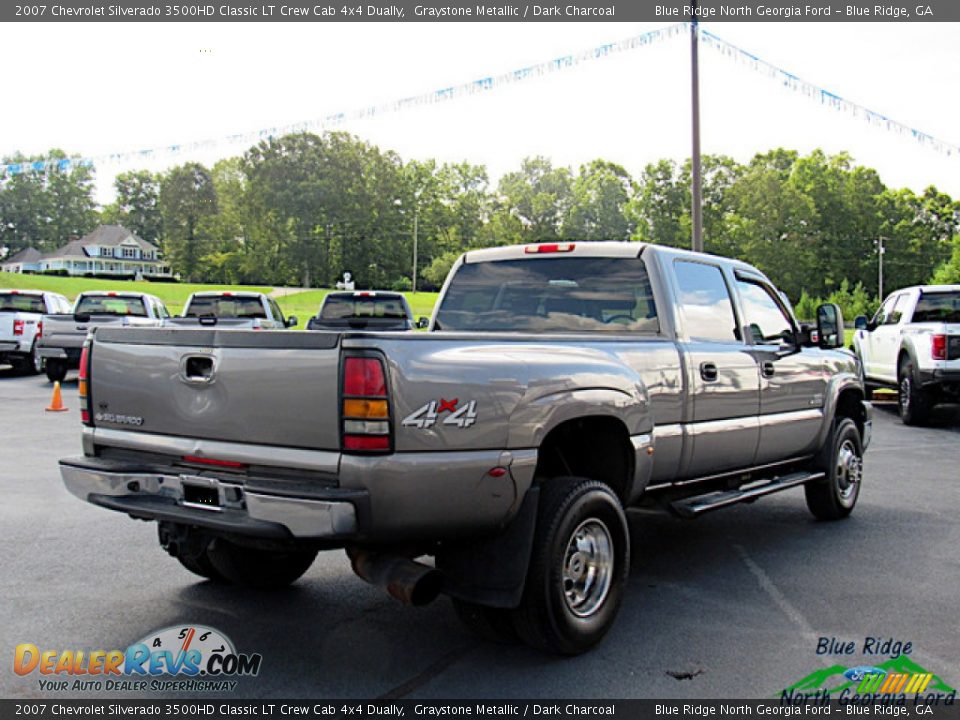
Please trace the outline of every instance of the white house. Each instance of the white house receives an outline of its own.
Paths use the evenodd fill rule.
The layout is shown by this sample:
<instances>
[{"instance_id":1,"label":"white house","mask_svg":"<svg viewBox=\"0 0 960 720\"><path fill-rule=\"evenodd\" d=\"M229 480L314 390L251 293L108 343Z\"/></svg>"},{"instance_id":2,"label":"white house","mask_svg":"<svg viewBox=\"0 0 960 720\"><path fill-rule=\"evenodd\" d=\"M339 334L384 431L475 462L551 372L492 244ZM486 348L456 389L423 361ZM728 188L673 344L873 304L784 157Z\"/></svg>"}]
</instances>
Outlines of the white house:
<instances>
[{"instance_id":1,"label":"white house","mask_svg":"<svg viewBox=\"0 0 960 720\"><path fill-rule=\"evenodd\" d=\"M64 246L50 253L41 254L33 248L28 248L0 263L0 269L10 272L42 272L50 270L65 270L70 275L83 275L87 273L125 275L148 277L171 277L170 269L162 260L158 248L119 225L102 225L81 239L70 241Z\"/></svg>"}]
</instances>

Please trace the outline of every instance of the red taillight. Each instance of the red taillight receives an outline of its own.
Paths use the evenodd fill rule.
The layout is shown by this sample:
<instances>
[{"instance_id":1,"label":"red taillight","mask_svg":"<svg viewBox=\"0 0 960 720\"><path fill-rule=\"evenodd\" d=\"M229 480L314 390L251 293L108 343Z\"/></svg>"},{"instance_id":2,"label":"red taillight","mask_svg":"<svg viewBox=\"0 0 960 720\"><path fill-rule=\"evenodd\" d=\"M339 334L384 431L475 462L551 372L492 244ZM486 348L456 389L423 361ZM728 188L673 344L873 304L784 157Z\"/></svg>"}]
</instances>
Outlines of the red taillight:
<instances>
[{"instance_id":1,"label":"red taillight","mask_svg":"<svg viewBox=\"0 0 960 720\"><path fill-rule=\"evenodd\" d=\"M25 322L26 321L17 319L18 320L14 320L13 327L13 332L14 336L22 336L24 332Z\"/></svg>"},{"instance_id":2,"label":"red taillight","mask_svg":"<svg viewBox=\"0 0 960 720\"><path fill-rule=\"evenodd\" d=\"M946 335L940 334L936 334L931 336L931 349L932 359L937 360L947 360L947 348Z\"/></svg>"},{"instance_id":3,"label":"red taillight","mask_svg":"<svg viewBox=\"0 0 960 720\"><path fill-rule=\"evenodd\" d=\"M389 450L390 446L390 440L389 436L383 435L345 435L343 439L343 449L355 451L380 451Z\"/></svg>"},{"instance_id":4,"label":"red taillight","mask_svg":"<svg viewBox=\"0 0 960 720\"><path fill-rule=\"evenodd\" d=\"M107 295L109 297L116 297L118 293L114 292L108 292Z\"/></svg>"},{"instance_id":5,"label":"red taillight","mask_svg":"<svg viewBox=\"0 0 960 720\"><path fill-rule=\"evenodd\" d=\"M92 425L89 409L89 361L90 347L89 343L85 343L82 349L78 372L78 392L80 405L81 419L82 423L86 425Z\"/></svg>"},{"instance_id":6,"label":"red taillight","mask_svg":"<svg viewBox=\"0 0 960 720\"><path fill-rule=\"evenodd\" d=\"M43 323L42 321L38 321L37 326L37 331L36 336L38 339L42 337L43 329Z\"/></svg>"},{"instance_id":7,"label":"red taillight","mask_svg":"<svg viewBox=\"0 0 960 720\"><path fill-rule=\"evenodd\" d=\"M379 452L390 451L392 447L389 404L383 363L377 357L346 357L343 362L341 413L342 449L346 452Z\"/></svg>"},{"instance_id":8,"label":"red taillight","mask_svg":"<svg viewBox=\"0 0 960 720\"><path fill-rule=\"evenodd\" d=\"M244 463L213 458L208 458L191 455L186 455L181 457L184 462L198 464L237 469L241 469L247 467Z\"/></svg>"},{"instance_id":9,"label":"red taillight","mask_svg":"<svg viewBox=\"0 0 960 720\"><path fill-rule=\"evenodd\" d=\"M343 383L343 395L348 396L379 397L386 397L386 387L382 365L377 358L349 357L344 360Z\"/></svg>"},{"instance_id":10,"label":"red taillight","mask_svg":"<svg viewBox=\"0 0 960 720\"><path fill-rule=\"evenodd\" d=\"M560 253L573 251L576 247L576 243L543 243L545 244L527 245L525 249L525 253L530 254Z\"/></svg>"}]
</instances>

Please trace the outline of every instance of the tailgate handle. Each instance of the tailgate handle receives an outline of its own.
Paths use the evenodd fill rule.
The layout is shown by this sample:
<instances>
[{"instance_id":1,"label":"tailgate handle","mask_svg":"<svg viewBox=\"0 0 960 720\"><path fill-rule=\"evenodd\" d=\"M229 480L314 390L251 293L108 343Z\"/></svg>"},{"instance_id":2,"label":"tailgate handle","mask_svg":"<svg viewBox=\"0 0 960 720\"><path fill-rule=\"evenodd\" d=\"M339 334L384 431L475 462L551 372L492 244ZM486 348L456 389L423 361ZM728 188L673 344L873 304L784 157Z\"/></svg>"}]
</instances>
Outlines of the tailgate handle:
<instances>
[{"instance_id":1,"label":"tailgate handle","mask_svg":"<svg viewBox=\"0 0 960 720\"><path fill-rule=\"evenodd\" d=\"M181 376L186 382L193 383L208 383L212 381L214 376L214 363L212 357L205 355L188 355L183 358L181 365Z\"/></svg>"}]
</instances>

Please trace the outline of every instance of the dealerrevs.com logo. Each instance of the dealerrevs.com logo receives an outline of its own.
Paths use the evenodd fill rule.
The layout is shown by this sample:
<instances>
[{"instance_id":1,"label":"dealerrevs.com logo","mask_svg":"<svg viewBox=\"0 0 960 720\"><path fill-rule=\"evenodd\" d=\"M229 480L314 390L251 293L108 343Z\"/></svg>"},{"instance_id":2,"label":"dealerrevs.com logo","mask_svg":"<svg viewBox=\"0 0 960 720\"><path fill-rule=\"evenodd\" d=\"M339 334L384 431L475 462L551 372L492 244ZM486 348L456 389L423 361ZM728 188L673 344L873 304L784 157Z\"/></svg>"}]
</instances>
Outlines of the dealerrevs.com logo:
<instances>
[{"instance_id":1,"label":"dealerrevs.com logo","mask_svg":"<svg viewBox=\"0 0 960 720\"><path fill-rule=\"evenodd\" d=\"M14 656L14 672L22 677L38 675L38 689L47 692L78 691L233 691L239 682L234 678L256 676L260 671L262 656L257 653L250 654L238 653L232 641L216 629L198 625L181 625L168 627L150 634L123 650L74 650L42 649L35 644L23 643L16 646Z\"/></svg>"}]
</instances>

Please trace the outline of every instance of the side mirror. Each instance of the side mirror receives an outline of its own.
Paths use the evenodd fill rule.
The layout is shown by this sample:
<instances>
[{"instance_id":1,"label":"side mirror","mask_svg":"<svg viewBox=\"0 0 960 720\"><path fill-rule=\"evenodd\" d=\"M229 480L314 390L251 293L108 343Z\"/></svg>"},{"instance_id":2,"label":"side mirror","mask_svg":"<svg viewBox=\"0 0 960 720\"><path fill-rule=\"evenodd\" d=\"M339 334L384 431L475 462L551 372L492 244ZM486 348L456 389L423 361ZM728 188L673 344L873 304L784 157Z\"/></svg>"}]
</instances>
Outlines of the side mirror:
<instances>
[{"instance_id":1,"label":"side mirror","mask_svg":"<svg viewBox=\"0 0 960 720\"><path fill-rule=\"evenodd\" d=\"M830 303L820 305L817 309L817 330L819 337L819 346L826 349L842 347L844 339L843 334L843 322L841 309L838 305Z\"/></svg>"},{"instance_id":2,"label":"side mirror","mask_svg":"<svg viewBox=\"0 0 960 720\"><path fill-rule=\"evenodd\" d=\"M295 327L298 324L298 320L297 316L288 316L285 321L285 324L287 328Z\"/></svg>"},{"instance_id":3,"label":"side mirror","mask_svg":"<svg viewBox=\"0 0 960 720\"><path fill-rule=\"evenodd\" d=\"M415 327L418 329L424 329L429 327L429 322L430 322L429 318L425 317L419 317L416 322Z\"/></svg>"},{"instance_id":4,"label":"side mirror","mask_svg":"<svg viewBox=\"0 0 960 720\"><path fill-rule=\"evenodd\" d=\"M868 318L864 315L860 315L855 318L854 323L854 328L857 330L868 330Z\"/></svg>"}]
</instances>

